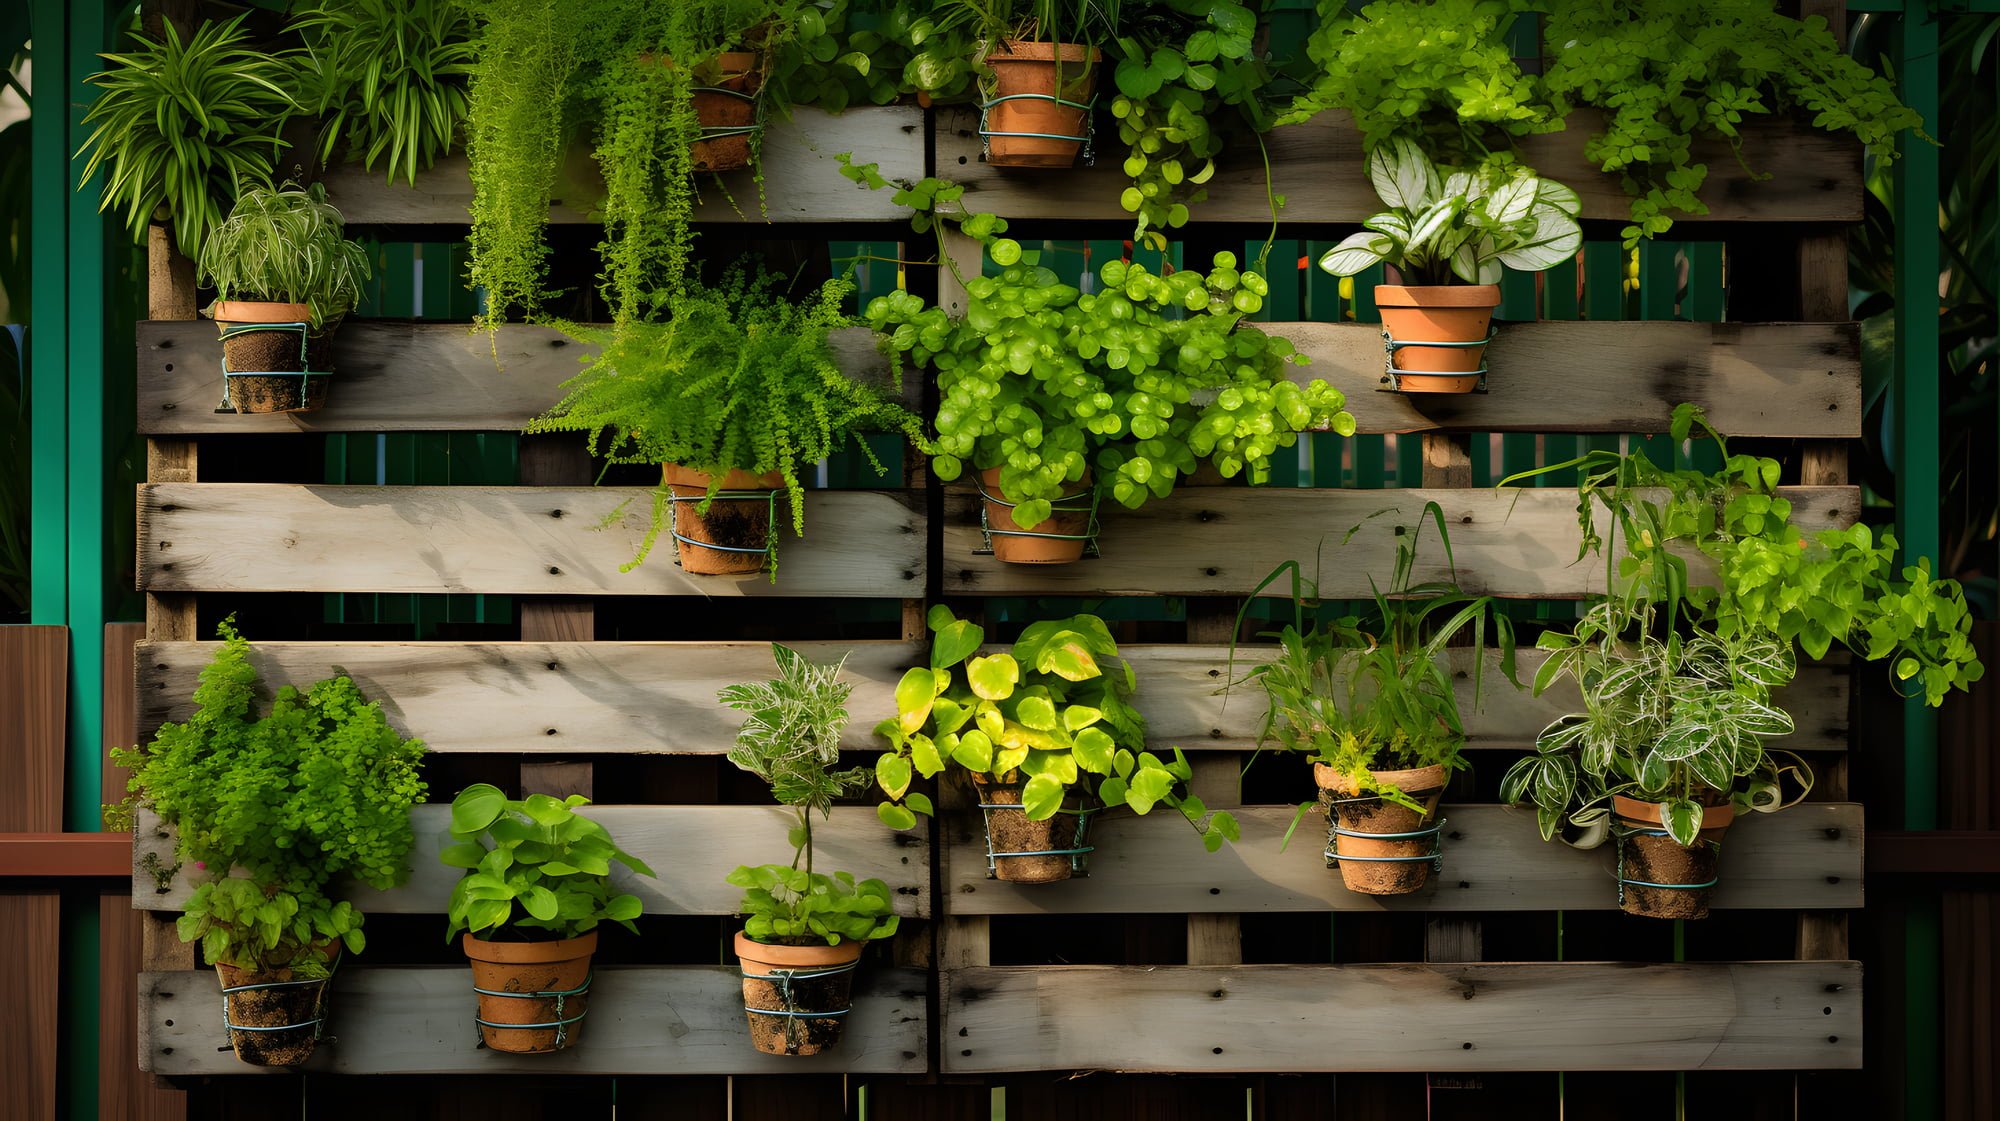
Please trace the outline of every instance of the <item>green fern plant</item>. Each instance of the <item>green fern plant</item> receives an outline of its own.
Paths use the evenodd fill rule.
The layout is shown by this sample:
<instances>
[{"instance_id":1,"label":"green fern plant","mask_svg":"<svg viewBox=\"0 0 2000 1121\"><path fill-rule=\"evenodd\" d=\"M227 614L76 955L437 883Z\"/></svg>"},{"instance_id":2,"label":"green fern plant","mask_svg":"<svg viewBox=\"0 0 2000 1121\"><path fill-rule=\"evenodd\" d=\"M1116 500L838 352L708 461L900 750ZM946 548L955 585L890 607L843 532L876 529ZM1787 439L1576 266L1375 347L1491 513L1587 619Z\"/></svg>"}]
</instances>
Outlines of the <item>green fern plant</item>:
<instances>
[{"instance_id":1,"label":"green fern plant","mask_svg":"<svg viewBox=\"0 0 2000 1121\"><path fill-rule=\"evenodd\" d=\"M361 283L370 275L368 256L361 243L343 238L344 220L339 210L326 201L324 186L317 183L302 189L290 184L278 188L254 187L242 192L226 220L214 228L203 244L196 264L202 283L215 287L218 301L244 300L307 304L312 328L343 316L359 300Z\"/></svg>"},{"instance_id":2,"label":"green fern plant","mask_svg":"<svg viewBox=\"0 0 2000 1121\"><path fill-rule=\"evenodd\" d=\"M278 169L281 124L299 108L288 88L293 78L289 60L254 48L240 16L225 23L203 23L184 39L170 22L158 40L133 31L134 49L101 55L111 66L84 79L101 91L91 103L82 123L96 126L77 154L88 155L78 189L101 168L108 172L100 196L99 212L120 209L134 243L144 244L150 223L172 220L175 247L192 258L235 197L249 187L270 185Z\"/></svg>"},{"instance_id":3,"label":"green fern plant","mask_svg":"<svg viewBox=\"0 0 2000 1121\"><path fill-rule=\"evenodd\" d=\"M667 322L638 322L625 331L564 325L578 339L601 346L582 373L565 383L566 397L526 429L527 433L587 432L590 451L613 464L677 463L713 476L707 507L730 470L783 476L794 533L804 533L804 493L800 471L867 431L899 431L920 448L929 449L920 420L880 390L860 384L842 370L828 344L829 331L853 325L841 308L853 285L844 281L827 282L812 298L798 304L786 297L775 278L734 266L714 288L693 283L669 298ZM668 520L670 495L664 485L654 496L652 527L627 570L643 562ZM858 437L853 441L880 474L887 470Z\"/></svg>"},{"instance_id":4,"label":"green fern plant","mask_svg":"<svg viewBox=\"0 0 2000 1121\"><path fill-rule=\"evenodd\" d=\"M182 866L201 873L178 927L182 940L200 942L209 961L251 970L289 966L304 976L324 976L332 940L357 953L365 947L360 911L332 897L348 882L385 890L405 882L413 839L409 811L427 789L418 772L424 745L399 736L347 676L337 676L302 689L283 685L263 715L257 715L258 676L248 643L226 620L217 627L223 642L192 695L197 709L186 722L163 724L147 747L112 751L114 761L132 771L126 800L105 810L107 827L130 829L136 808L147 807L178 832L177 855Z\"/></svg>"},{"instance_id":5,"label":"green fern plant","mask_svg":"<svg viewBox=\"0 0 2000 1121\"><path fill-rule=\"evenodd\" d=\"M392 182L399 174L414 186L415 176L451 149L467 110L467 76L471 69L473 20L465 0L311 0L294 11L292 26L306 45L302 63L303 102L322 116L317 158L328 164L341 144L370 171L381 160Z\"/></svg>"}]
</instances>

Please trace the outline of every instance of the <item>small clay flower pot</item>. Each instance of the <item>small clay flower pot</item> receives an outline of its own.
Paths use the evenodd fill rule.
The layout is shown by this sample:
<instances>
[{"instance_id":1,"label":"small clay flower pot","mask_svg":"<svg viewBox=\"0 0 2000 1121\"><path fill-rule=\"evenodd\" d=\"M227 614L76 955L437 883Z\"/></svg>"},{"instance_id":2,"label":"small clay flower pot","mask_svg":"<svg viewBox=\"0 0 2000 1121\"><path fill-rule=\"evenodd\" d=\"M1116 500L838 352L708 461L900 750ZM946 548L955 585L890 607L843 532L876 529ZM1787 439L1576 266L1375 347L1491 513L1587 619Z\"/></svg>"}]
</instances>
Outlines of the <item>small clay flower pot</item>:
<instances>
[{"instance_id":1,"label":"small clay flower pot","mask_svg":"<svg viewBox=\"0 0 2000 1121\"><path fill-rule=\"evenodd\" d=\"M306 304L253 301L217 301L209 310L219 329L228 372L229 402L237 413L312 412L324 406L331 379L331 340L339 319L329 320L316 329L289 325L309 323L310 309Z\"/></svg>"},{"instance_id":2,"label":"small clay flower pot","mask_svg":"<svg viewBox=\"0 0 2000 1121\"><path fill-rule=\"evenodd\" d=\"M1047 99L1051 96L1080 105L1089 103L1095 88L1102 52L1073 43L1060 44L1003 39L984 59L995 75L994 102L985 115L987 163L999 167L1066 168L1074 164L1083 141L1063 138L1087 136L1089 111Z\"/></svg>"},{"instance_id":3,"label":"small clay flower pot","mask_svg":"<svg viewBox=\"0 0 2000 1121\"><path fill-rule=\"evenodd\" d=\"M749 575L763 572L770 562L772 502L766 498L716 498L703 512L700 508L713 476L674 464L663 464L663 482L673 494L672 517L680 565L686 573L704 575ZM781 472L757 475L731 469L722 482L723 491L776 491L785 485Z\"/></svg>"},{"instance_id":4,"label":"small clay flower pot","mask_svg":"<svg viewBox=\"0 0 2000 1121\"><path fill-rule=\"evenodd\" d=\"M1704 807L1703 826L1694 847L1682 846L1670 836L1655 835L1649 831L1663 829L1660 804L1614 795L1613 810L1619 826L1640 831L1618 839L1621 887L1621 909L1628 914L1663 919L1706 919L1715 881L1719 878L1720 840L1736 814L1730 803Z\"/></svg>"},{"instance_id":5,"label":"small clay flower pot","mask_svg":"<svg viewBox=\"0 0 2000 1121\"><path fill-rule=\"evenodd\" d=\"M1090 501L1091 477L1088 471L1073 491L1056 500L1057 509L1047 519L1024 531L1013 518L1014 504L1005 499L1000 484L1001 467L982 470L979 476L981 498L994 555L1004 563L1045 565L1073 563L1081 558L1085 550L1091 517ZM1031 537L1027 533L1051 535Z\"/></svg>"},{"instance_id":6,"label":"small clay flower pot","mask_svg":"<svg viewBox=\"0 0 2000 1121\"><path fill-rule=\"evenodd\" d=\"M1377 285L1375 295L1384 330L1399 344L1433 342L1479 344L1447 347L1401 346L1393 352L1392 361L1397 370L1396 389L1408 393L1472 393L1477 387L1493 313L1501 301L1498 285L1401 286Z\"/></svg>"},{"instance_id":7,"label":"small clay flower pot","mask_svg":"<svg viewBox=\"0 0 2000 1121\"><path fill-rule=\"evenodd\" d=\"M734 946L741 963L743 996L752 1042L758 1051L774 1055L811 1056L836 1047L841 1040L851 1001L852 979L864 945L853 941L830 946L821 941L799 946L760 943L738 931Z\"/></svg>"},{"instance_id":8,"label":"small clay flower pot","mask_svg":"<svg viewBox=\"0 0 2000 1121\"><path fill-rule=\"evenodd\" d=\"M597 936L595 930L572 939L535 942L486 941L465 933L461 944L471 964L482 1040L488 1049L512 1053L543 1053L566 1049L579 1041L589 1000L588 985ZM562 994L516 996L507 994ZM508 1025L548 1025L532 1027Z\"/></svg>"},{"instance_id":9,"label":"small clay flower pot","mask_svg":"<svg viewBox=\"0 0 2000 1121\"><path fill-rule=\"evenodd\" d=\"M744 51L722 53L713 64L717 72L706 88L693 93L693 104L700 125L704 130L754 127L757 122L759 107L755 99L763 79L757 53ZM730 171L748 167L752 152L752 137L748 134L737 134L696 141L692 146L692 163L697 171Z\"/></svg>"},{"instance_id":10,"label":"small clay flower pot","mask_svg":"<svg viewBox=\"0 0 2000 1121\"><path fill-rule=\"evenodd\" d=\"M1421 814L1394 803L1371 798L1363 801L1361 791L1347 776L1326 765L1314 763L1314 774L1329 821L1328 847L1341 855L1338 866L1346 888L1356 893L1374 895L1410 894L1426 886L1432 864L1430 856L1439 842L1435 836L1393 840L1376 840L1368 837L1334 834L1334 827L1364 834L1394 834L1421 831L1432 822L1447 776L1443 765L1409 770L1370 772L1376 784L1391 784L1426 807Z\"/></svg>"},{"instance_id":11,"label":"small clay flower pot","mask_svg":"<svg viewBox=\"0 0 2000 1121\"><path fill-rule=\"evenodd\" d=\"M1065 850L1081 848L1087 816L1069 804L1046 820L1030 820L1025 810L1005 808L1022 804L1022 786L992 782L975 775L974 780L980 801L989 807L981 810L995 879L1029 885L1069 880L1075 872L1075 857ZM1039 855L1010 856L1006 853L1026 853Z\"/></svg>"},{"instance_id":12,"label":"small clay flower pot","mask_svg":"<svg viewBox=\"0 0 2000 1121\"><path fill-rule=\"evenodd\" d=\"M299 979L292 968L246 970L220 963L215 967L224 996L229 1042L240 1062L265 1067L291 1067L301 1065L313 1054L326 1010L327 978Z\"/></svg>"}]
</instances>

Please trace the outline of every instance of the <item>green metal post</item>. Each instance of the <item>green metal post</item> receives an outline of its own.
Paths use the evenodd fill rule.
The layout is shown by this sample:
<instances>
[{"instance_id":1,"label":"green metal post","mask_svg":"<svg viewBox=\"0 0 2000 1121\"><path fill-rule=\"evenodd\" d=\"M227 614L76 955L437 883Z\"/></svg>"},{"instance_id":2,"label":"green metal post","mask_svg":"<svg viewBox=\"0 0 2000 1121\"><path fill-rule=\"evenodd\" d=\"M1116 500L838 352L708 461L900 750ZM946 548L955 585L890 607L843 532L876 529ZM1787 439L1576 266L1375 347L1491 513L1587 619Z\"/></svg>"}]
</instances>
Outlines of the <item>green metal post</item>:
<instances>
[{"instance_id":1,"label":"green metal post","mask_svg":"<svg viewBox=\"0 0 2000 1121\"><path fill-rule=\"evenodd\" d=\"M35 248L30 268L35 298L30 326L31 429L30 504L31 510L30 619L39 624L66 624L68 617L68 515L66 482L68 461L67 308L66 234L69 210L68 156L70 152L67 116L61 111L68 75L66 11L60 0L35 0L31 12L38 111L30 118L34 181L30 201Z\"/></svg>"},{"instance_id":2,"label":"green metal post","mask_svg":"<svg viewBox=\"0 0 2000 1121\"><path fill-rule=\"evenodd\" d=\"M1940 555L1938 438L1940 429L1938 281L1941 249L1938 221L1939 164L1937 148L1922 138L1905 134L1895 168L1896 223L1894 412L1897 426L1897 515L1899 535L1907 560ZM1940 1115L1939 1011L1938 1002L1940 939L1939 902L1935 893L1912 899L1905 929L1905 1121L1930 1121ZM1903 100L1922 116L1926 129L1937 135L1939 24L1934 0L1910 4L1900 20L1898 68ZM1920 699L1904 702L1905 785L1904 828L1927 831L1937 826L1936 718Z\"/></svg>"},{"instance_id":3,"label":"green metal post","mask_svg":"<svg viewBox=\"0 0 2000 1121\"><path fill-rule=\"evenodd\" d=\"M70 748L66 773L67 830L98 832L101 800L102 702L102 648L106 603L105 493L108 453L105 429L105 303L107 298L105 224L96 207L101 179L95 177L80 190L68 191L67 261L67 388L68 621L72 637ZM96 88L82 85L82 76L97 71L97 52L108 48L106 0L70 5L68 86L58 104L68 108L69 152L78 151L89 132L81 121ZM69 182L68 161L46 171Z\"/></svg>"}]
</instances>

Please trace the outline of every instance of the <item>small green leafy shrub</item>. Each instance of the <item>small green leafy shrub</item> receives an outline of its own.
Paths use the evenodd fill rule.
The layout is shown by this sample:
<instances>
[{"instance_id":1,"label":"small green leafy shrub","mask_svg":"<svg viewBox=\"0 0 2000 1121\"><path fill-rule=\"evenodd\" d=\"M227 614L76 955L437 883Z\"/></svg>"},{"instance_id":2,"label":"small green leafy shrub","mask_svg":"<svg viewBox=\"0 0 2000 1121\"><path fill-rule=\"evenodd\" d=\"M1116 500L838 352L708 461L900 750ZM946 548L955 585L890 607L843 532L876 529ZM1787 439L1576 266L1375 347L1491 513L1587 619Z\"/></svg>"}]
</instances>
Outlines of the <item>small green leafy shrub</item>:
<instances>
[{"instance_id":1,"label":"small green leafy shrub","mask_svg":"<svg viewBox=\"0 0 2000 1121\"><path fill-rule=\"evenodd\" d=\"M1468 766L1462 755L1465 732L1447 649L1470 629L1471 650L1483 653L1489 627L1496 636L1502 674L1513 681L1515 643L1511 622L1491 596L1471 596L1457 587L1449 536L1438 503L1426 503L1414 527L1397 525L1395 569L1385 590L1371 580L1372 613L1307 623L1307 612L1318 607L1318 592L1297 561L1286 562L1264 580L1257 591L1289 576L1294 617L1275 637L1279 647L1273 659L1251 669L1243 680L1263 690L1267 706L1259 741L1337 770L1358 791L1421 812L1425 807L1393 784L1378 780L1373 773L1443 766L1448 772ZM1451 579L1417 582L1419 539L1426 525L1435 525ZM1472 679L1475 698L1483 687L1485 658L1474 657ZM1301 804L1292 828L1315 804ZM1349 529L1343 545L1364 527Z\"/></svg>"},{"instance_id":2,"label":"small green leafy shrub","mask_svg":"<svg viewBox=\"0 0 2000 1121\"><path fill-rule=\"evenodd\" d=\"M392 182L399 174L413 186L416 174L450 151L467 111L467 82L472 56L473 13L469 0L310 0L293 11L292 29L301 36L305 49L300 62L301 103L322 117L317 157L328 164L342 145L370 171L381 160Z\"/></svg>"},{"instance_id":3,"label":"small green leafy shrub","mask_svg":"<svg viewBox=\"0 0 2000 1121\"><path fill-rule=\"evenodd\" d=\"M692 284L668 302L673 316L665 323L642 322L623 332L563 325L576 338L601 346L581 373L564 384L566 395L550 412L530 423L527 433L587 432L591 453L616 464L676 463L712 475L711 501L729 470L782 474L795 533L804 533L804 491L799 472L865 431L899 431L920 448L928 448L920 420L880 390L860 384L843 372L828 344L828 332L852 323L840 307L852 284L833 280L802 304L787 299L775 278L737 266L713 287ZM651 529L627 570L643 562L669 519L670 493L663 485L655 495ZM886 470L863 440L853 440L879 474ZM772 576L776 573L774 524Z\"/></svg>"},{"instance_id":4,"label":"small green leafy shrub","mask_svg":"<svg viewBox=\"0 0 2000 1121\"><path fill-rule=\"evenodd\" d=\"M838 680L841 665L817 666L790 648L774 643L772 649L779 673L773 681L728 686L718 694L722 703L747 714L728 757L733 764L767 782L778 802L793 808L798 818L790 834L795 853L790 865L740 866L728 874L728 883L747 889L741 907L746 915L745 934L757 942L786 944L857 942L890 937L899 925L889 887L880 879L857 880L846 870L829 875L813 871L813 814L825 820L838 796L864 788L870 775L863 767L838 770L840 733L849 719L845 706L852 687Z\"/></svg>"},{"instance_id":5,"label":"small green leafy shrub","mask_svg":"<svg viewBox=\"0 0 2000 1121\"><path fill-rule=\"evenodd\" d=\"M910 669L896 687L898 715L876 726L893 750L877 759L876 783L889 800L877 805L878 816L892 828L912 828L918 814L934 813L929 797L911 789L913 776L933 778L951 764L993 783L1023 783L1021 804L1028 820L1046 820L1058 812L1072 789L1109 807L1124 805L1143 815L1162 804L1180 811L1201 835L1210 852L1241 835L1233 814L1208 811L1200 799L1183 790L1193 771L1178 748L1171 763L1144 749L1144 719L1127 701L1137 682L1102 620L1089 614L1029 624L1010 651L980 655L985 631L940 605L932 608L927 622L934 634L929 666Z\"/></svg>"},{"instance_id":6,"label":"small green leafy shrub","mask_svg":"<svg viewBox=\"0 0 2000 1121\"><path fill-rule=\"evenodd\" d=\"M226 220L214 228L202 245L197 264L201 282L216 289L218 301L243 300L307 304L311 326L317 328L344 315L359 300L361 283L370 275L369 261L363 245L343 238L344 220L339 210L326 201L324 186L316 182L306 189L289 184L278 188L250 187L239 195Z\"/></svg>"},{"instance_id":7,"label":"small green leafy shrub","mask_svg":"<svg viewBox=\"0 0 2000 1121\"><path fill-rule=\"evenodd\" d=\"M279 169L279 125L299 107L289 91L293 78L288 62L254 47L240 16L227 22L204 22L185 38L170 22L158 40L132 31L133 49L102 56L110 66L83 79L102 91L91 101L82 123L96 126L81 148L88 155L79 187L102 167L107 171L98 210L122 209L132 241L144 245L150 223L172 221L174 244L181 253L194 257L237 194L253 186L270 186Z\"/></svg>"},{"instance_id":8,"label":"small green leafy shrub","mask_svg":"<svg viewBox=\"0 0 2000 1121\"><path fill-rule=\"evenodd\" d=\"M281 686L264 716L257 716L258 673L250 661L250 645L227 620L217 626L223 644L201 673L189 721L163 724L147 747L113 752L114 761L132 770L125 801L106 808L106 826L130 830L136 808L149 808L177 832L178 862L201 874L176 928L183 941L199 942L208 961L254 971L287 967L308 977L324 975L335 942L356 953L365 948L361 912L331 897L352 882L383 890L405 882L413 839L408 810L426 791L417 771L424 745L400 737L346 676L330 678L303 690Z\"/></svg>"},{"instance_id":9,"label":"small green leafy shrub","mask_svg":"<svg viewBox=\"0 0 2000 1121\"><path fill-rule=\"evenodd\" d=\"M1321 257L1319 267L1337 276L1352 276L1380 263L1395 267L1407 284L1498 284L1504 267L1535 273L1575 257L1582 247L1579 197L1570 188L1520 167L1482 167L1472 170L1438 169L1416 144L1399 138L1374 149L1368 160L1369 176L1379 198L1391 209L1367 219L1364 230L1349 236Z\"/></svg>"},{"instance_id":10,"label":"small green leafy shrub","mask_svg":"<svg viewBox=\"0 0 2000 1121\"><path fill-rule=\"evenodd\" d=\"M610 879L613 861L642 876L655 874L642 861L619 848L602 825L574 811L589 802L579 794L560 799L539 793L514 801L493 785L481 783L465 787L451 803L450 843L439 854L443 864L468 871L454 886L448 904L448 941L464 930L483 940L550 941L577 937L611 920L635 932L642 905L637 896L617 891Z\"/></svg>"}]
</instances>

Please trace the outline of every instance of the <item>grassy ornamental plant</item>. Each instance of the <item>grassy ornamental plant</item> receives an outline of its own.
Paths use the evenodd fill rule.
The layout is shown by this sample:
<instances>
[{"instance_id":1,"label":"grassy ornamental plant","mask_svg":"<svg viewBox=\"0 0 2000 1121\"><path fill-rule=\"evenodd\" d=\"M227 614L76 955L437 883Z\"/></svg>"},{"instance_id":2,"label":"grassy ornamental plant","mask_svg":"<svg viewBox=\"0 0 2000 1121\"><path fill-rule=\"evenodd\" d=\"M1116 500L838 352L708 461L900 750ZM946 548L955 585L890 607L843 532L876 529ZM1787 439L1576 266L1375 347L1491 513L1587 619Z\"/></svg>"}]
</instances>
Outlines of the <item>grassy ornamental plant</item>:
<instances>
[{"instance_id":1,"label":"grassy ornamental plant","mask_svg":"<svg viewBox=\"0 0 2000 1121\"><path fill-rule=\"evenodd\" d=\"M310 0L293 10L292 29L302 37L305 49L300 61L301 103L323 117L316 151L321 164L330 164L341 148L371 171L381 161L392 183L399 175L414 187L415 176L453 148L467 111L467 79L472 65L473 0Z\"/></svg>"},{"instance_id":2,"label":"grassy ornamental plant","mask_svg":"<svg viewBox=\"0 0 2000 1121\"><path fill-rule=\"evenodd\" d=\"M197 262L200 281L216 290L218 304L240 301L305 304L310 325L315 330L344 316L360 298L360 286L371 274L367 252L360 243L343 238L344 220L339 210L326 201L325 187L316 183L305 189L292 185L247 188L238 197L226 220L214 227L202 245Z\"/></svg>"},{"instance_id":3,"label":"grassy ornamental plant","mask_svg":"<svg viewBox=\"0 0 2000 1121\"><path fill-rule=\"evenodd\" d=\"M928 447L920 421L882 391L859 383L842 370L828 344L828 332L851 323L840 308L851 284L831 281L803 304L788 299L774 278L735 267L715 287L692 286L670 300L671 318L664 323L641 323L624 332L567 327L578 338L601 346L582 373L565 384L566 395L552 411L528 425L527 432L587 432L591 452L614 464L675 464L707 476L706 497L690 510L704 515L732 471L771 477L785 490L794 533L804 534L804 489L799 472L852 439L879 474L886 470L858 434L869 431L898 431L920 447ZM651 529L627 570L643 562L669 519L674 492L664 483L655 496ZM742 547L769 547L771 575L776 576L776 527L766 519Z\"/></svg>"},{"instance_id":4,"label":"grassy ornamental plant","mask_svg":"<svg viewBox=\"0 0 2000 1121\"><path fill-rule=\"evenodd\" d=\"M131 770L127 799L106 809L107 827L131 830L136 809L147 808L176 833L176 867L196 884L175 927L182 941L196 943L221 978L231 1022L251 1029L230 1032L239 1059L259 1065L294 1065L312 1052L324 986L340 954L364 950L363 913L342 897L358 886L382 890L401 885L409 875L410 809L426 792L418 771L424 745L400 736L344 675L305 688L282 686L261 716L257 712L258 677L248 644L227 620L217 627L223 641L192 694L196 709L187 722L163 724L146 747L113 752L114 762ZM164 885L174 870L158 869Z\"/></svg>"},{"instance_id":5,"label":"grassy ornamental plant","mask_svg":"<svg viewBox=\"0 0 2000 1121\"><path fill-rule=\"evenodd\" d=\"M99 210L121 209L133 242L144 244L150 224L171 221L175 247L191 258L200 250L234 198L250 187L270 185L277 173L283 147L278 126L299 108L290 90L292 75L287 61L254 48L240 16L225 23L204 21L185 37L169 22L158 40L132 31L133 49L102 56L110 66L84 80L100 89L84 116L84 124L95 126L79 154L89 154L78 185L86 184L101 167L106 171Z\"/></svg>"}]
</instances>

